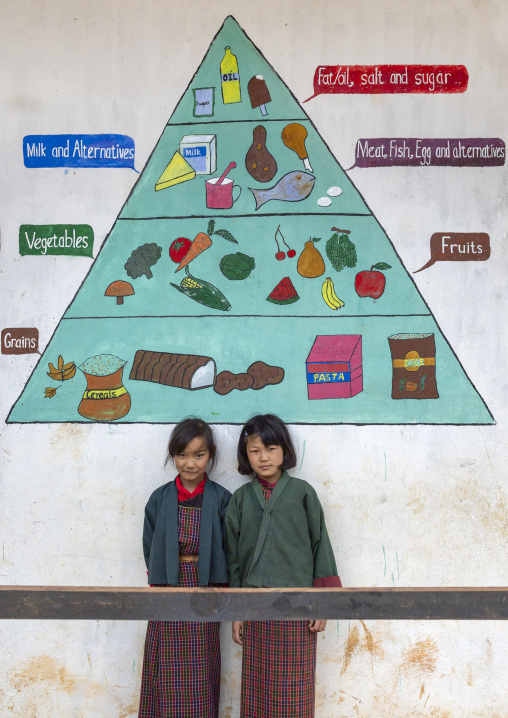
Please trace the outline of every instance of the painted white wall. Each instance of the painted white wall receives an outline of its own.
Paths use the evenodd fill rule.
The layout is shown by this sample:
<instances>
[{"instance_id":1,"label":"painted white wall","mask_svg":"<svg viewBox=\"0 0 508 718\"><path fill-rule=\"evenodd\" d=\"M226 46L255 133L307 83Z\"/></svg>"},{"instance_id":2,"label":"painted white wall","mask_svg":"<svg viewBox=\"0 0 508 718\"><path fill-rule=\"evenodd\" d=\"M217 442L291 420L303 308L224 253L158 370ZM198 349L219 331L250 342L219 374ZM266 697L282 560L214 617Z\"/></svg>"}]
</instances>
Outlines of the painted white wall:
<instances>
[{"instance_id":1,"label":"painted white wall","mask_svg":"<svg viewBox=\"0 0 508 718\"><path fill-rule=\"evenodd\" d=\"M397 0L237 2L186 0L21 0L2 9L2 128L0 188L1 274L1 326L38 326L43 348L90 266L90 259L19 257L18 232L20 223L90 223L94 228L97 251L138 175L128 169L30 170L23 167L22 138L25 134L118 132L134 137L137 169L142 168L173 109L224 18L231 12L300 100L311 95L314 69L321 64L429 63L466 65L471 78L464 96L321 96L304 106L343 167L352 166L358 137L506 137L508 104L506 90L508 7L502 0L429 0L419 3ZM492 239L492 257L487 263L438 264L415 277L443 332L498 422L494 427L293 427L299 451L298 475L312 482L322 499L341 577L346 586L507 586L508 511L506 337L506 168L483 169L447 168L353 170L350 175L387 232L410 272L422 266L429 258L429 237L435 231L486 231ZM140 539L144 504L151 491L169 478L162 467L170 426L3 425L0 494L0 583L32 585L145 585ZM504 718L508 713L508 628L497 622L341 622L331 622L319 643L317 718L354 717ZM127 718L136 715L145 624L113 622L1 622L0 716ZM0 356L2 421L19 395L38 356ZM230 641L228 625L223 627L222 716L238 717L240 650ZM217 427L221 458L214 478L232 490L241 483L234 460L238 427Z\"/></svg>"}]
</instances>

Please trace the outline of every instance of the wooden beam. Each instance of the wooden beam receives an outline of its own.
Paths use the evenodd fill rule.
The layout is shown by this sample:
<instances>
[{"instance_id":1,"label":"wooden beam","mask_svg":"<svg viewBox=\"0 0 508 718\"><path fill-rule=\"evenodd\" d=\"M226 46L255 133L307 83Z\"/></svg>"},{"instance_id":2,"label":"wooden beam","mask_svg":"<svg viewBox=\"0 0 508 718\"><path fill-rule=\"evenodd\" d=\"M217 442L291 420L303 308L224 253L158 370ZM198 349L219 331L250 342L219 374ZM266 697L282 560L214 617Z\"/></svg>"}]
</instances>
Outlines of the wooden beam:
<instances>
[{"instance_id":1,"label":"wooden beam","mask_svg":"<svg viewBox=\"0 0 508 718\"><path fill-rule=\"evenodd\" d=\"M171 620L212 621L290 619L438 620L508 620L508 588L385 588L299 589L151 588L0 586L0 619L115 620Z\"/></svg>"}]
</instances>

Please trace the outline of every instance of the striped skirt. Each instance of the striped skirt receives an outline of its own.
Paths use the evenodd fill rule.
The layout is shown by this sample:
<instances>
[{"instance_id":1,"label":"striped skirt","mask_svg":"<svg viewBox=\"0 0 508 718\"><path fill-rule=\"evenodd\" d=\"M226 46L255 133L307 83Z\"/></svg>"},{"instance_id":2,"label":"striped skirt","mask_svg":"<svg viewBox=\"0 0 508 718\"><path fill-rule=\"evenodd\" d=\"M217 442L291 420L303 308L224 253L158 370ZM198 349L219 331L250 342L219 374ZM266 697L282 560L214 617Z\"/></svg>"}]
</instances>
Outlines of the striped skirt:
<instances>
[{"instance_id":1,"label":"striped skirt","mask_svg":"<svg viewBox=\"0 0 508 718\"><path fill-rule=\"evenodd\" d=\"M313 718L315 706L315 677L317 634L309 632L308 621L257 621L244 623L240 718Z\"/></svg>"},{"instance_id":2,"label":"striped skirt","mask_svg":"<svg viewBox=\"0 0 508 718\"><path fill-rule=\"evenodd\" d=\"M221 663L218 622L210 623L166 621L149 621L148 626L144 654L139 713L139 718L217 718L219 708ZM179 527L180 549L182 553L196 554L198 550L200 509L179 507ZM197 562L180 561L178 587L195 587L199 585Z\"/></svg>"}]
</instances>

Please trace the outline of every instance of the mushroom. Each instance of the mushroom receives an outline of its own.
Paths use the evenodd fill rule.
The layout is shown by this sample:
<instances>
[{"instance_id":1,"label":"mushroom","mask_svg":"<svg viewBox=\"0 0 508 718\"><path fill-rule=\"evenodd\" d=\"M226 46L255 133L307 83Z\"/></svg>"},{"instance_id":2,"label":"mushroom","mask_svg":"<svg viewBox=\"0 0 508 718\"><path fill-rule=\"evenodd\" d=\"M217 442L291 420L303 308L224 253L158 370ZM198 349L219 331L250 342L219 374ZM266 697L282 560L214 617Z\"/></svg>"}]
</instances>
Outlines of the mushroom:
<instances>
[{"instance_id":1,"label":"mushroom","mask_svg":"<svg viewBox=\"0 0 508 718\"><path fill-rule=\"evenodd\" d=\"M124 296L129 296L135 294L133 287L130 283L122 280L118 280L111 283L108 287L105 292L105 296L109 296L116 297L116 301L117 305L123 304Z\"/></svg>"}]
</instances>

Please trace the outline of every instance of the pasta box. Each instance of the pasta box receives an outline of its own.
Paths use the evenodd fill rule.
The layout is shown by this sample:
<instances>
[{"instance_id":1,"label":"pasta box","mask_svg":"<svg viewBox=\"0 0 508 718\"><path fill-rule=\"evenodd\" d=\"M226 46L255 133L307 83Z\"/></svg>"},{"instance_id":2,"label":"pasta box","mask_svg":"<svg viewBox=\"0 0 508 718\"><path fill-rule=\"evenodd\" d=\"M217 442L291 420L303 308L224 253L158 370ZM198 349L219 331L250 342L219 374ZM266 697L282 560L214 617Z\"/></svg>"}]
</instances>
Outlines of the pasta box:
<instances>
[{"instance_id":1,"label":"pasta box","mask_svg":"<svg viewBox=\"0 0 508 718\"><path fill-rule=\"evenodd\" d=\"M362 360L362 335L318 335L315 340L306 361L308 396L309 400L318 399L328 399L349 398L363 391Z\"/></svg>"},{"instance_id":2,"label":"pasta box","mask_svg":"<svg viewBox=\"0 0 508 718\"><path fill-rule=\"evenodd\" d=\"M179 147L180 153L185 160L190 164L197 174L203 174L208 175L213 174L216 170L216 135L186 135L181 139Z\"/></svg>"}]
</instances>

